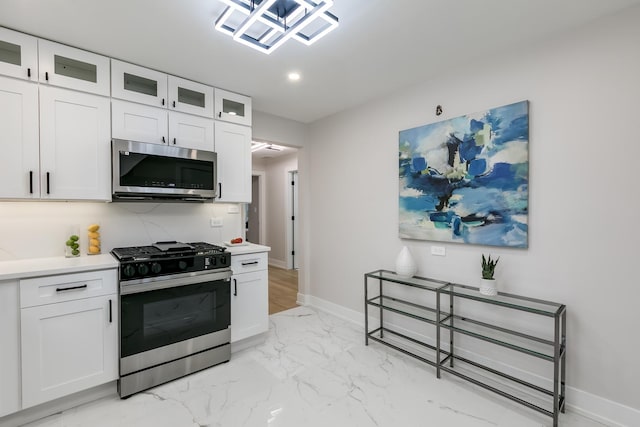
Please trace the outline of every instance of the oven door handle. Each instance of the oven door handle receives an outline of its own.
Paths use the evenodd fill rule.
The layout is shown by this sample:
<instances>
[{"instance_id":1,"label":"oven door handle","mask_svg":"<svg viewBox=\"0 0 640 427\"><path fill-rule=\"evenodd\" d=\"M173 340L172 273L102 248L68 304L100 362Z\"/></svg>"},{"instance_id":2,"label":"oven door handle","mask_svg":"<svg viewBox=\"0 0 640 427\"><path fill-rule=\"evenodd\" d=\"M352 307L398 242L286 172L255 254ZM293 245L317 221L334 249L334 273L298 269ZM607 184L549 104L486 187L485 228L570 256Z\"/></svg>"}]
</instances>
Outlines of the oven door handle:
<instances>
[{"instance_id":1,"label":"oven door handle","mask_svg":"<svg viewBox=\"0 0 640 427\"><path fill-rule=\"evenodd\" d=\"M145 283L135 284L120 284L120 294L125 295L164 289L176 287L221 280L226 281L230 281L231 275L231 270L224 270L224 271L208 273L208 274L197 275L186 277L164 279L160 279Z\"/></svg>"}]
</instances>

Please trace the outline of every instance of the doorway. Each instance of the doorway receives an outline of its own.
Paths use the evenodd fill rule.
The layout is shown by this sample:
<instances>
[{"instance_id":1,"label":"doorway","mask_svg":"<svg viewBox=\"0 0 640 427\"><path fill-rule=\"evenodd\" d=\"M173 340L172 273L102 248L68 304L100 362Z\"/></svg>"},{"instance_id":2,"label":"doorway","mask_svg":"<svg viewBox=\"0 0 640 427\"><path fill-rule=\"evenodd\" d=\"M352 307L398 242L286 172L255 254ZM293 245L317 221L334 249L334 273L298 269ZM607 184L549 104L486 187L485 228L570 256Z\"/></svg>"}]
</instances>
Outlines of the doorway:
<instances>
[{"instance_id":1,"label":"doorway","mask_svg":"<svg viewBox=\"0 0 640 427\"><path fill-rule=\"evenodd\" d=\"M259 243L270 247L269 258L269 314L297 307L298 293L298 266L301 260L299 253L298 212L297 204L298 196L297 184L298 176L298 158L297 149L265 142L254 142L252 161L252 203L248 204L246 210L247 241L256 243L255 232L261 236ZM257 217L259 224L253 224Z\"/></svg>"},{"instance_id":2,"label":"doorway","mask_svg":"<svg viewBox=\"0 0 640 427\"><path fill-rule=\"evenodd\" d=\"M261 171L252 171L252 199L251 203L245 204L244 216L245 224L245 240L252 243L265 245L265 219L266 211L264 206L265 196L265 184L266 186L265 172Z\"/></svg>"}]
</instances>

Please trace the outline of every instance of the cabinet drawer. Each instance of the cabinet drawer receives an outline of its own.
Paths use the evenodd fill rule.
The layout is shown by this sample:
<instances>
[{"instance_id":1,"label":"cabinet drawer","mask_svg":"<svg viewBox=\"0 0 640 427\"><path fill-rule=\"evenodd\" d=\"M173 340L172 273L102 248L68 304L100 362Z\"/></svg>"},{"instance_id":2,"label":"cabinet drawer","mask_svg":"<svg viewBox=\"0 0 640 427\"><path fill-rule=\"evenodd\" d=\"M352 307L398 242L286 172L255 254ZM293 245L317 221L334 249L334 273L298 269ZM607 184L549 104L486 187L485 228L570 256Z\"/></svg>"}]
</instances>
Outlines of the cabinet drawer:
<instances>
[{"instance_id":1,"label":"cabinet drawer","mask_svg":"<svg viewBox=\"0 0 640 427\"><path fill-rule=\"evenodd\" d=\"M234 275L254 271L267 270L268 266L268 261L267 252L257 253L237 255L232 255L231 262L231 268Z\"/></svg>"},{"instance_id":2,"label":"cabinet drawer","mask_svg":"<svg viewBox=\"0 0 640 427\"><path fill-rule=\"evenodd\" d=\"M20 280L20 303L22 308L74 300L97 296L106 295L117 293L117 269L106 270L50 276L44 277Z\"/></svg>"}]
</instances>

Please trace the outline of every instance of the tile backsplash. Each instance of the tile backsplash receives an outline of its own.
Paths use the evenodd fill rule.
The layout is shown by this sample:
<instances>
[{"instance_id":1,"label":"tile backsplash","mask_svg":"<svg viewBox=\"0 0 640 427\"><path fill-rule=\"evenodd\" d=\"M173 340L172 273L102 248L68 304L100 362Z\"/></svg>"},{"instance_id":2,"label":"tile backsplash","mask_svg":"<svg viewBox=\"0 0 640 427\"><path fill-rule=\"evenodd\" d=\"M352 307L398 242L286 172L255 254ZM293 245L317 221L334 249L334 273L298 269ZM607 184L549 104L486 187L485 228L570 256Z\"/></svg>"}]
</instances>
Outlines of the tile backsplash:
<instances>
[{"instance_id":1,"label":"tile backsplash","mask_svg":"<svg viewBox=\"0 0 640 427\"><path fill-rule=\"evenodd\" d=\"M217 243L243 235L242 218L242 205L199 203L99 203L75 202L48 202L0 202L0 261L31 258L58 256L64 256L64 245L73 226L80 230L81 255L87 257L87 227L97 222L100 226L102 253L108 253L113 247L145 245L160 241L205 241L211 243ZM211 227L210 219L215 217L222 220L222 227ZM229 209L237 205L240 209ZM235 210L239 213L228 213Z\"/></svg>"}]
</instances>

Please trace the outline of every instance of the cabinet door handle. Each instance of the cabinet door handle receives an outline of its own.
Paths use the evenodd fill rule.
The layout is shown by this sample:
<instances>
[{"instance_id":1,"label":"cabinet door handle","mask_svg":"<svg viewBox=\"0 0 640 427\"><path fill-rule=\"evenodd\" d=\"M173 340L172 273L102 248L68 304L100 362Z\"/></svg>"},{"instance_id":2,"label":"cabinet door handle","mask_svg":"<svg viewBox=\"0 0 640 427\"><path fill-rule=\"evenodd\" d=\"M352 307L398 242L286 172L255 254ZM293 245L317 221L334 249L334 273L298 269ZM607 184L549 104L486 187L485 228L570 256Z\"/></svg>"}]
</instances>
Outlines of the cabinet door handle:
<instances>
[{"instance_id":1,"label":"cabinet door handle","mask_svg":"<svg viewBox=\"0 0 640 427\"><path fill-rule=\"evenodd\" d=\"M49 194L50 194L50 174L48 171L46 174L46 193Z\"/></svg>"},{"instance_id":2,"label":"cabinet door handle","mask_svg":"<svg viewBox=\"0 0 640 427\"><path fill-rule=\"evenodd\" d=\"M33 194L33 171L29 171L29 182L30 194Z\"/></svg>"},{"instance_id":3,"label":"cabinet door handle","mask_svg":"<svg viewBox=\"0 0 640 427\"><path fill-rule=\"evenodd\" d=\"M31 70L29 67L27 70L27 75L30 79L31 75Z\"/></svg>"},{"instance_id":4,"label":"cabinet door handle","mask_svg":"<svg viewBox=\"0 0 640 427\"><path fill-rule=\"evenodd\" d=\"M87 284L83 284L85 285L73 286L65 288L56 288L56 292L61 292L73 290L78 290L87 288L88 286Z\"/></svg>"},{"instance_id":5,"label":"cabinet door handle","mask_svg":"<svg viewBox=\"0 0 640 427\"><path fill-rule=\"evenodd\" d=\"M109 299L109 323L111 323L113 322L112 313L112 301L113 300Z\"/></svg>"},{"instance_id":6,"label":"cabinet door handle","mask_svg":"<svg viewBox=\"0 0 640 427\"><path fill-rule=\"evenodd\" d=\"M219 198L223 197L222 196L222 184L220 183L218 183L219 188L218 197Z\"/></svg>"},{"instance_id":7,"label":"cabinet door handle","mask_svg":"<svg viewBox=\"0 0 640 427\"><path fill-rule=\"evenodd\" d=\"M252 262L241 263L242 266L256 265L260 262L256 261L252 261Z\"/></svg>"},{"instance_id":8,"label":"cabinet door handle","mask_svg":"<svg viewBox=\"0 0 640 427\"><path fill-rule=\"evenodd\" d=\"M173 108L176 108L176 103L174 100L172 104Z\"/></svg>"},{"instance_id":9,"label":"cabinet door handle","mask_svg":"<svg viewBox=\"0 0 640 427\"><path fill-rule=\"evenodd\" d=\"M234 283L234 296L237 296L237 279L233 279Z\"/></svg>"},{"instance_id":10,"label":"cabinet door handle","mask_svg":"<svg viewBox=\"0 0 640 427\"><path fill-rule=\"evenodd\" d=\"M165 100L166 99L162 98L162 106L166 105L165 104Z\"/></svg>"},{"instance_id":11,"label":"cabinet door handle","mask_svg":"<svg viewBox=\"0 0 640 427\"><path fill-rule=\"evenodd\" d=\"M221 118L222 114L221 110L218 114L219 118Z\"/></svg>"},{"instance_id":12,"label":"cabinet door handle","mask_svg":"<svg viewBox=\"0 0 640 427\"><path fill-rule=\"evenodd\" d=\"M165 137L163 135L162 137L162 142L165 143L166 143Z\"/></svg>"},{"instance_id":13,"label":"cabinet door handle","mask_svg":"<svg viewBox=\"0 0 640 427\"><path fill-rule=\"evenodd\" d=\"M173 143L175 146L176 142L176 138L173 138Z\"/></svg>"},{"instance_id":14,"label":"cabinet door handle","mask_svg":"<svg viewBox=\"0 0 640 427\"><path fill-rule=\"evenodd\" d=\"M45 80L48 81L49 80L48 73L49 72L45 72Z\"/></svg>"}]
</instances>

